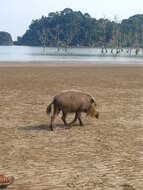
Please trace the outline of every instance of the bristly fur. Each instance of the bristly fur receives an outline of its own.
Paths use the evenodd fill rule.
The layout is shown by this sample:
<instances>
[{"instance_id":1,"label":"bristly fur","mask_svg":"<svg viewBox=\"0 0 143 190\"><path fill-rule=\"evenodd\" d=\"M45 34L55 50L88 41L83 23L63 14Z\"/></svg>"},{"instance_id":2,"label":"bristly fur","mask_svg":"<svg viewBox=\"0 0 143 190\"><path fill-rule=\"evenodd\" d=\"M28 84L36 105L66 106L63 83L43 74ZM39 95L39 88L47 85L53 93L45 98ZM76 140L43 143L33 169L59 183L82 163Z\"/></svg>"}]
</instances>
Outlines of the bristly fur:
<instances>
[{"instance_id":1,"label":"bristly fur","mask_svg":"<svg viewBox=\"0 0 143 190\"><path fill-rule=\"evenodd\" d=\"M87 113L87 115L91 117L95 117L95 109L93 105L91 105Z\"/></svg>"}]
</instances>

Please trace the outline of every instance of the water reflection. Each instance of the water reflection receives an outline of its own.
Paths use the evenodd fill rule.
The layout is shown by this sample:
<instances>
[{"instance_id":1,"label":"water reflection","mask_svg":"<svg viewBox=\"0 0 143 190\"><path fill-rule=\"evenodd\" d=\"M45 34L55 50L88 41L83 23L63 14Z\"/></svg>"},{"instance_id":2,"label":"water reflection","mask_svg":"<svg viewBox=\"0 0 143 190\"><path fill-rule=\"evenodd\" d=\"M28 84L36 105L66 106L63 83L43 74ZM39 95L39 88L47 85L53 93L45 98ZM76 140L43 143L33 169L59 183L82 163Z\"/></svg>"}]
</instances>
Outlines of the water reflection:
<instances>
[{"instance_id":1,"label":"water reflection","mask_svg":"<svg viewBox=\"0 0 143 190\"><path fill-rule=\"evenodd\" d=\"M48 47L43 50L43 48L39 47L19 46L0 46L0 61L83 61L81 62L86 61L86 62L91 61L110 61L117 62L115 61L122 62L142 62L143 60L143 51L141 48L140 50L137 56L136 54L136 50L134 49L125 49L121 50L118 54L114 49L111 53L111 49L106 49L108 50L102 52L100 48L68 48L66 52L64 48L60 48L59 51L55 48L50 48Z\"/></svg>"}]
</instances>

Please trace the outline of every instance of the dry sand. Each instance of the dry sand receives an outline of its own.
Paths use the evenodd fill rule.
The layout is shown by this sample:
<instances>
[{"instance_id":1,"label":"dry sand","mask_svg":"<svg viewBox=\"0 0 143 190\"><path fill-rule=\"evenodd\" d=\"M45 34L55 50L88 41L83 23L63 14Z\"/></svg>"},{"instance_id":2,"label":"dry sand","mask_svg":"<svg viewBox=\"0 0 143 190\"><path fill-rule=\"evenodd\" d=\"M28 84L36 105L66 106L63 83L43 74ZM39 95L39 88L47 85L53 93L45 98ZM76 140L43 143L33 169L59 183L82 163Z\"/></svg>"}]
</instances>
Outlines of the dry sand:
<instances>
[{"instance_id":1,"label":"dry sand","mask_svg":"<svg viewBox=\"0 0 143 190\"><path fill-rule=\"evenodd\" d=\"M9 189L18 190L111 190L143 190L143 90L143 66L139 65L82 65L74 66L70 65L66 66L50 65L42 64L44 65L22 64L18 64L8 65L1 64L0 69L0 171L8 175L14 175L16 179L15 182ZM46 107L51 101L53 96L60 91L73 88L83 90L88 92L95 96L100 114L100 120L87 118L83 113L84 128L77 125L70 129L65 129L60 117L56 120L56 124L54 132L49 131L49 124L50 118L45 114ZM70 114L69 121L74 117Z\"/></svg>"}]
</instances>

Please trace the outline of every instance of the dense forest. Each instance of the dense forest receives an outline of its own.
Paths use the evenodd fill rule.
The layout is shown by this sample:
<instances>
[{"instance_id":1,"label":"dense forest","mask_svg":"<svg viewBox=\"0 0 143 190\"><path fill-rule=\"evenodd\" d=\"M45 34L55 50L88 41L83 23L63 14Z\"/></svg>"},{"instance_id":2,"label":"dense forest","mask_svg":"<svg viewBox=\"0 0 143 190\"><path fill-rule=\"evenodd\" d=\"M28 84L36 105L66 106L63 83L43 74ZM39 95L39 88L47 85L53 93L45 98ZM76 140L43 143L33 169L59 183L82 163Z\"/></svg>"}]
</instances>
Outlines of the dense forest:
<instances>
[{"instance_id":1,"label":"dense forest","mask_svg":"<svg viewBox=\"0 0 143 190\"><path fill-rule=\"evenodd\" d=\"M116 16L113 21L111 21L105 18L97 19L93 18L87 13L84 14L79 11L74 11L71 9L67 8L60 12L53 12L49 13L47 17L43 16L39 19L33 20L29 28L22 37L18 37L15 43L17 45L43 46L70 47L68 46L77 47L83 47L85 46L90 47L117 48L128 47L132 47L136 48L143 47L143 15L137 15L133 16L128 19L122 20L122 22L119 22Z\"/></svg>"}]
</instances>

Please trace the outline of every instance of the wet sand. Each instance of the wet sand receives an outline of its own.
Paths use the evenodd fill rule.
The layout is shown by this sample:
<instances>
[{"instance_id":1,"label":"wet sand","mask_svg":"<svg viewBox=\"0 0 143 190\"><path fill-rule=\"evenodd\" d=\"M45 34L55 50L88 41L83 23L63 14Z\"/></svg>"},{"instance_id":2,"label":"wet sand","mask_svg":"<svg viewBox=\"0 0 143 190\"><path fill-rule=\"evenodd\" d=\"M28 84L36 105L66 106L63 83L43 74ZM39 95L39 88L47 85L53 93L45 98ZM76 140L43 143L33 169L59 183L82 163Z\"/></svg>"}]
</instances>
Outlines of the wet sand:
<instances>
[{"instance_id":1,"label":"wet sand","mask_svg":"<svg viewBox=\"0 0 143 190\"><path fill-rule=\"evenodd\" d=\"M110 64L106 66L106 64L90 65L82 64L74 65L70 64L66 65L48 64L28 64L20 63L20 67L17 63L16 64L0 64L0 162L0 171L8 175L14 175L16 179L15 182L9 189L18 190L68 190L72 189L77 190L116 190L143 190L143 92L143 65L114 65ZM64 126L59 116L56 121L53 133L49 129L50 118L46 115L45 111L53 96L58 92L67 89L77 89L86 91L95 97L100 115L99 120L88 118L83 114L84 127L80 127L78 123L68 130ZM68 119L71 120L74 115L69 115Z\"/></svg>"}]
</instances>

